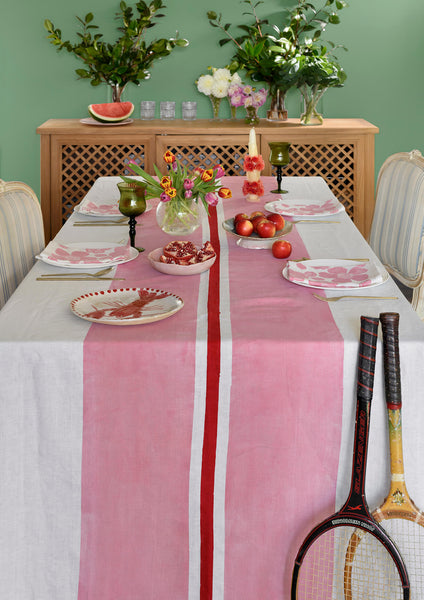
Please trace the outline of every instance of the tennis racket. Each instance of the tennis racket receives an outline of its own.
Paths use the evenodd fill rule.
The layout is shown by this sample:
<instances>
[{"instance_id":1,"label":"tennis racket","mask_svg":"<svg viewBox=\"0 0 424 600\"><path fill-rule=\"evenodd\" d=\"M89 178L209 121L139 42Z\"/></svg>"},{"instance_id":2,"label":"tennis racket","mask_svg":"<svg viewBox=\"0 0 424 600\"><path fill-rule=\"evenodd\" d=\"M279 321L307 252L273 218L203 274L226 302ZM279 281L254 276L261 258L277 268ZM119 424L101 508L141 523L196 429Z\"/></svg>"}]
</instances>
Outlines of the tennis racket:
<instances>
[{"instance_id":1,"label":"tennis racket","mask_svg":"<svg viewBox=\"0 0 424 600\"><path fill-rule=\"evenodd\" d=\"M389 431L391 481L389 493L381 506L374 511L373 515L376 521L382 524L385 530L396 544L400 551L407 567L410 580L411 596L415 599L419 600L424 598L424 515L416 506L408 493L405 482L403 458L401 409L402 405L399 347L399 313L381 313L380 318L383 334L385 389ZM351 582L348 576L346 582L346 600L351 600ZM352 540L351 552L356 551L353 546L358 544L357 540Z\"/></svg>"},{"instance_id":2,"label":"tennis racket","mask_svg":"<svg viewBox=\"0 0 424 600\"><path fill-rule=\"evenodd\" d=\"M356 600L409 600L409 580L405 566L398 550L389 537L370 515L365 496L365 478L370 412L373 389L378 323L379 319L362 316L358 363L357 388L357 399L351 486L347 500L341 509L315 527L308 535L302 544L296 557L292 575L291 600L339 600L344 597L346 569L346 552L353 535L359 533L361 541L352 556L347 556L350 561L349 570L351 598Z\"/></svg>"}]
</instances>

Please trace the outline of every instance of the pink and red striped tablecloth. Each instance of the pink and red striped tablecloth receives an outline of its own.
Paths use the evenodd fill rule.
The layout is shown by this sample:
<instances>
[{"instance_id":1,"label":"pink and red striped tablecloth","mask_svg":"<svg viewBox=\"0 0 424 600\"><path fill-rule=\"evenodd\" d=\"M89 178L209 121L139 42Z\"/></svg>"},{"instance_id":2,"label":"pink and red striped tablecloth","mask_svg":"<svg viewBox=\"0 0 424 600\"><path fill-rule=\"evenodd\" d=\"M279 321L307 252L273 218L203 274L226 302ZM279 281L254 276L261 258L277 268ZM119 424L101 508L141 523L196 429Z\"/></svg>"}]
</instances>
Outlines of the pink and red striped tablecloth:
<instances>
[{"instance_id":1,"label":"pink and red striped tablecloth","mask_svg":"<svg viewBox=\"0 0 424 600\"><path fill-rule=\"evenodd\" d=\"M225 178L234 196L213 209L208 223L189 238L197 242L211 239L219 258L209 273L191 277L169 276L153 271L143 253L135 261L119 266L117 274L126 278L125 287L144 286L171 291L183 297L185 307L169 319L141 326L115 327L92 324L84 343L84 407L82 463L81 557L78 600L279 600L288 598L293 558L299 544L311 525L334 509L339 459L343 397L343 339L327 305L312 298L312 290L289 283L280 276L284 262L272 257L270 250L252 250L236 246L236 239L225 232L220 223L240 211L252 212L258 205L246 203L241 193L242 178ZM156 227L152 210L141 217L137 241L149 251L171 240ZM286 238L293 244L293 259L308 255L296 227ZM264 179L267 192L276 182Z\"/></svg>"}]
</instances>

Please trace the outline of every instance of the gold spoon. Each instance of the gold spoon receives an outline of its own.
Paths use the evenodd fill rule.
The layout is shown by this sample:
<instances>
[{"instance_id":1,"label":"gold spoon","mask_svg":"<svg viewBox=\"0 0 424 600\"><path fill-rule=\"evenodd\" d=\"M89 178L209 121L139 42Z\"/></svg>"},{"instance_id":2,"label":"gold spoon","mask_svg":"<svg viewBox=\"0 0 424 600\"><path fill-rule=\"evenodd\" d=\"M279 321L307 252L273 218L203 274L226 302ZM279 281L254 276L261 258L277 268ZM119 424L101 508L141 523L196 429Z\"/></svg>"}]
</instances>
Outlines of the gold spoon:
<instances>
[{"instance_id":1,"label":"gold spoon","mask_svg":"<svg viewBox=\"0 0 424 600\"><path fill-rule=\"evenodd\" d=\"M372 296L356 295L358 296L351 295L347 295L331 297L325 297L314 293L313 296L319 300L326 302L334 302L345 298L349 299L353 299L386 300L384 299L391 300L397 300L397 297L381 296Z\"/></svg>"},{"instance_id":2,"label":"gold spoon","mask_svg":"<svg viewBox=\"0 0 424 600\"><path fill-rule=\"evenodd\" d=\"M72 277L73 275L78 276L82 276L82 275L90 277L101 277L101 276L106 274L112 270L114 268L111 266L106 268L105 268L95 273L82 272L74 273L71 272L67 273L57 273L43 274L39 277L45 278L54 277Z\"/></svg>"}]
</instances>

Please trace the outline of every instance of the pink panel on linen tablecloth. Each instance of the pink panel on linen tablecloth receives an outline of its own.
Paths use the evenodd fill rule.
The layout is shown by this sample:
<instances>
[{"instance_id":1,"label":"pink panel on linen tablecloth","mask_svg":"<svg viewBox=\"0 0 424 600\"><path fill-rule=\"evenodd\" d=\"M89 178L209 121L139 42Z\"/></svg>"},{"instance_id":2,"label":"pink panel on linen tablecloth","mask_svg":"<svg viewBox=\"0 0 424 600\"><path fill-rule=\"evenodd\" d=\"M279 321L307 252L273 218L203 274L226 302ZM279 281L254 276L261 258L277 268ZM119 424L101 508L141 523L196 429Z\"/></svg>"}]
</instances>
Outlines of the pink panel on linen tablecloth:
<instances>
[{"instance_id":1,"label":"pink panel on linen tablecloth","mask_svg":"<svg viewBox=\"0 0 424 600\"><path fill-rule=\"evenodd\" d=\"M233 356L232 387L227 470L225 576L225 599L242 598L246 600L279 600L289 598L292 565L297 548L312 525L333 511L340 445L343 392L343 339L333 320L328 305L315 301L310 290L285 281L280 274L284 262L270 257L261 261L259 269L250 257L253 250L231 247L230 273ZM293 245L293 259L308 255L296 231L288 236ZM265 179L265 191L269 190L270 181ZM256 210L253 203L247 212Z\"/></svg>"},{"instance_id":2,"label":"pink panel on linen tablecloth","mask_svg":"<svg viewBox=\"0 0 424 600\"><path fill-rule=\"evenodd\" d=\"M232 350L232 380L228 425L228 455L225 481L214 481L214 439L218 407L213 397L206 397L206 427L201 506L201 586L200 599L278 600L288 597L291 566L296 549L311 524L334 508L341 426L343 366L343 342L326 305L311 298L311 290L290 284L281 277L282 263L265 250L255 251L237 247L233 237L228 236ZM195 347L199 277L173 277L160 274L145 266L146 257L142 254L134 261L118 267L119 276L126 277L125 286L148 286L172 291L184 298L185 308L168 320L136 327L91 326L84 348L84 417L81 566L79 600L176 600L189 598L189 481L194 403ZM137 234L148 251L170 240L155 227L151 213L147 213ZM233 189L234 199L224 202L227 219L241 210L251 212L259 206L245 202L240 193L242 178L226 178L225 184ZM217 531L221 524L212 513L221 493L225 495L225 532ZM308 255L296 229L288 237L294 246L293 258ZM224 575L213 594L218 577L211 559L225 551ZM211 359L219 360L219 330L213 335ZM218 298L211 298L210 310L216 314ZM221 306L221 323L228 318L225 307ZM265 184L267 190L276 182L269 179ZM225 548L218 546L224 534ZM212 385L218 382L209 371Z\"/></svg>"}]
</instances>

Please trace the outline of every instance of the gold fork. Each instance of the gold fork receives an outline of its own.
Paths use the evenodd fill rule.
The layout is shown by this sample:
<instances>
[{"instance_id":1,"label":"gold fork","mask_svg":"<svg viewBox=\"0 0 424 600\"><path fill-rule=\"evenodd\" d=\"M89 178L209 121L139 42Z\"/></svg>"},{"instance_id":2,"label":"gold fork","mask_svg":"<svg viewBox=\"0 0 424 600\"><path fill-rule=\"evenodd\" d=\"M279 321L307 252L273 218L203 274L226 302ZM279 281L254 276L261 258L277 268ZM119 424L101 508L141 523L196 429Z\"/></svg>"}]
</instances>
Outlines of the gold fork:
<instances>
[{"instance_id":1,"label":"gold fork","mask_svg":"<svg viewBox=\"0 0 424 600\"><path fill-rule=\"evenodd\" d=\"M313 296L318 299L322 301L328 302L332 302L337 301L343 299L370 299L377 300L377 299L384 300L388 299L397 300L398 297L379 296L349 295L338 296L328 297L323 296L314 293Z\"/></svg>"},{"instance_id":2,"label":"gold fork","mask_svg":"<svg viewBox=\"0 0 424 600\"><path fill-rule=\"evenodd\" d=\"M96 278L106 274L112 270L112 265L99 271L95 273L82 272L74 273L70 272L66 273L55 273L43 274L39 276L43 278L58 277L64 277L81 276L85 276L92 277Z\"/></svg>"}]
</instances>

